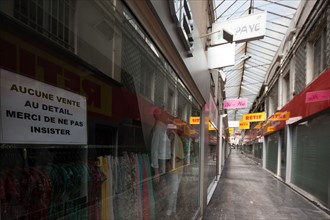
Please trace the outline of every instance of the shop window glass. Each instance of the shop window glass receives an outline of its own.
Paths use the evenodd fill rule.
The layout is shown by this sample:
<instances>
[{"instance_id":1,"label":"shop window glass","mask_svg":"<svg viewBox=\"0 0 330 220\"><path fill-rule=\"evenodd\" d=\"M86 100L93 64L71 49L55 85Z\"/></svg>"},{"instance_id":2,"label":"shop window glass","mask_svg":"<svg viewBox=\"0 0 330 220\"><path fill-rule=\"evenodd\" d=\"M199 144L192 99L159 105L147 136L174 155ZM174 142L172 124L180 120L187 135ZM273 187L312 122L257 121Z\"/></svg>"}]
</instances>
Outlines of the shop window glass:
<instances>
[{"instance_id":1,"label":"shop window glass","mask_svg":"<svg viewBox=\"0 0 330 220\"><path fill-rule=\"evenodd\" d=\"M1 219L163 219L167 218L192 219L199 208L200 140L200 125L189 125L190 116L201 117L201 105L197 103L190 91L183 85L178 76L150 39L138 22L119 1L116 6L104 1L78 1L74 3L80 7L74 8L73 1L16 1L15 9L19 20L26 21L28 25L37 27L42 20L42 29L46 25L48 29L39 35L47 33L49 38L60 42L62 37L71 43L72 38L65 27L71 30L73 12L78 15L74 25L77 29L77 50L76 57L65 49L61 51L49 41L32 39L27 31L19 29L19 23L2 31L18 40L12 44L13 56L9 57L14 66L22 56L32 62L22 62L14 69L21 70L28 69L29 78L19 73L1 69L1 78L3 72L18 79L15 83L34 82L31 88L50 89L54 97L67 98L71 95L86 101L85 110L76 115L78 120L70 122L73 116L71 111L55 112L56 108L68 109L77 100L62 99L48 100L54 102L47 112L52 112L60 119L67 117L68 121L63 120L61 126L75 131L82 127L83 131L77 134L76 138L85 140L79 144L67 143L70 137L62 138L65 144L57 142L59 138L53 138L51 144L47 138L40 144L28 142L33 134L26 136L13 132L13 136L20 138L21 142L7 143L3 138L0 147L0 194L5 196L1 198ZM100 28L109 36L114 29L116 42L101 37ZM15 94L11 100L19 102L17 111L27 111ZM47 111L35 107L33 111L36 119ZM37 17L30 16L32 8L43 8L42 17L36 9ZM47 128L59 123L56 119L53 123L42 121L40 126ZM97 65L105 57L107 61L104 69ZM34 97L40 105L45 104L47 100ZM111 29L103 25L105 20L110 21ZM7 87L12 81L0 79ZM0 36L0 43L7 42L4 36ZM95 23L89 23L84 19L95 19ZM179 110L176 109L178 100L182 101ZM109 77L118 73L120 77L114 79ZM117 56L108 56L108 50ZM100 7L108 12L101 13ZM5 192L1 189L10 189Z\"/></svg>"},{"instance_id":2,"label":"shop window glass","mask_svg":"<svg viewBox=\"0 0 330 220\"><path fill-rule=\"evenodd\" d=\"M24 23L38 32L51 39L58 44L68 49L73 51L73 23L72 21L74 17L74 0L68 0L64 1L58 0L48 0L44 1L30 0L14 0L14 17Z\"/></svg>"}]
</instances>

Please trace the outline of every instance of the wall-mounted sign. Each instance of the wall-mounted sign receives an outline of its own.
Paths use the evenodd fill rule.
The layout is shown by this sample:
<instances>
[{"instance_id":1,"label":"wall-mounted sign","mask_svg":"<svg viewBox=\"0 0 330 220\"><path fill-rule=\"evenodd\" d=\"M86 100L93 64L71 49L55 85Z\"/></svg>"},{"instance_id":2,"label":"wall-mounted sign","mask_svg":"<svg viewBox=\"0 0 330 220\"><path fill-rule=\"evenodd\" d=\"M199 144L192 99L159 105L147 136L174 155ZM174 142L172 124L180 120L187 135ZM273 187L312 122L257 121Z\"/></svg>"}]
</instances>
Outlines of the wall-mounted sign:
<instances>
[{"instance_id":1,"label":"wall-mounted sign","mask_svg":"<svg viewBox=\"0 0 330 220\"><path fill-rule=\"evenodd\" d=\"M227 109L232 109L247 108L247 104L248 100L245 98L242 98L238 99L228 99L224 100L224 108Z\"/></svg>"},{"instance_id":2,"label":"wall-mounted sign","mask_svg":"<svg viewBox=\"0 0 330 220\"><path fill-rule=\"evenodd\" d=\"M234 128L228 128L228 130L229 134L235 133L234 132Z\"/></svg>"},{"instance_id":3,"label":"wall-mounted sign","mask_svg":"<svg viewBox=\"0 0 330 220\"><path fill-rule=\"evenodd\" d=\"M191 117L190 118L190 123L191 125L196 124L200 124L200 117L193 116Z\"/></svg>"},{"instance_id":4,"label":"wall-mounted sign","mask_svg":"<svg viewBox=\"0 0 330 220\"><path fill-rule=\"evenodd\" d=\"M323 101L330 100L330 90L319 90L321 91L307 92L306 94L306 98L305 102L308 103Z\"/></svg>"},{"instance_id":5,"label":"wall-mounted sign","mask_svg":"<svg viewBox=\"0 0 330 220\"><path fill-rule=\"evenodd\" d=\"M277 112L268 119L271 121L284 121L288 120L290 116L290 112Z\"/></svg>"},{"instance_id":6,"label":"wall-mounted sign","mask_svg":"<svg viewBox=\"0 0 330 220\"><path fill-rule=\"evenodd\" d=\"M208 125L208 130L216 130L216 128L210 121Z\"/></svg>"},{"instance_id":7,"label":"wall-mounted sign","mask_svg":"<svg viewBox=\"0 0 330 220\"><path fill-rule=\"evenodd\" d=\"M208 68L211 69L219 68L229 66L231 66L235 64L235 43L227 43L229 44L225 44L212 47L208 47Z\"/></svg>"},{"instance_id":8,"label":"wall-mounted sign","mask_svg":"<svg viewBox=\"0 0 330 220\"><path fill-rule=\"evenodd\" d=\"M188 56L192 57L193 55L193 28L194 30L193 24L194 24L190 7L188 0L171 0L170 3L170 8L171 14L175 21L176 22L178 31L181 39L184 45L184 46L188 53Z\"/></svg>"},{"instance_id":9,"label":"wall-mounted sign","mask_svg":"<svg viewBox=\"0 0 330 220\"><path fill-rule=\"evenodd\" d=\"M250 129L250 122L246 121L239 121L239 129L243 130L246 129Z\"/></svg>"},{"instance_id":10,"label":"wall-mounted sign","mask_svg":"<svg viewBox=\"0 0 330 220\"><path fill-rule=\"evenodd\" d=\"M260 112L258 113L244 114L243 117L243 121L254 122L261 121L265 121L266 116L265 112Z\"/></svg>"},{"instance_id":11,"label":"wall-mounted sign","mask_svg":"<svg viewBox=\"0 0 330 220\"><path fill-rule=\"evenodd\" d=\"M74 144L87 145L86 102L86 98L82 96L23 76L0 69L1 89L1 109L0 138L0 142L5 143L20 143L43 144Z\"/></svg>"},{"instance_id":12,"label":"wall-mounted sign","mask_svg":"<svg viewBox=\"0 0 330 220\"><path fill-rule=\"evenodd\" d=\"M263 12L246 16L235 19L230 20L223 22L213 23L212 28L212 32L217 32L211 35L211 45L215 45L227 43L227 42L223 37L221 30L225 29L234 35L233 40L235 42L243 42L251 40L261 39L264 37L266 30L266 22L267 12L265 11Z\"/></svg>"}]
</instances>

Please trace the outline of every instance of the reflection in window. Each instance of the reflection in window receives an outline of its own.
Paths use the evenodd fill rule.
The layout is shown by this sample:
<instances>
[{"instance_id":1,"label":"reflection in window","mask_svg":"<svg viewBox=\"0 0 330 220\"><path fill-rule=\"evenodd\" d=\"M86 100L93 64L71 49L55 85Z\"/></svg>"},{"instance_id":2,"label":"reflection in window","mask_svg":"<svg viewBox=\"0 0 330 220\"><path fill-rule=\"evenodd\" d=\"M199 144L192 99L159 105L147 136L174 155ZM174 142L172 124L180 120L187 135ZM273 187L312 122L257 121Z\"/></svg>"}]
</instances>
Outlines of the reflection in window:
<instances>
[{"instance_id":1,"label":"reflection in window","mask_svg":"<svg viewBox=\"0 0 330 220\"><path fill-rule=\"evenodd\" d=\"M75 11L74 10L74 0L46 0L42 1L30 0L15 0L14 5L14 17L27 25L43 35L49 38L58 44L66 48L66 49L73 50L73 20Z\"/></svg>"}]
</instances>

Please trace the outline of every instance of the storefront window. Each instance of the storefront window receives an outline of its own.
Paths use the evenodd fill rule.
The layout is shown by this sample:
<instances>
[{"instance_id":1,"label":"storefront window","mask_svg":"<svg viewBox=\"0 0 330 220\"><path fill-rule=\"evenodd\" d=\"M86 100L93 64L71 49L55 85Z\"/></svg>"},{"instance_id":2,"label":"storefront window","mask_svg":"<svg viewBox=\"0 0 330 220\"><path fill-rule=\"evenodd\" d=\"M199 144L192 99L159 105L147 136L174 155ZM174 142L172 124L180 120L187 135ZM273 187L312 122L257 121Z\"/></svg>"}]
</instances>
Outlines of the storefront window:
<instances>
[{"instance_id":1,"label":"storefront window","mask_svg":"<svg viewBox=\"0 0 330 220\"><path fill-rule=\"evenodd\" d=\"M169 217L179 219L192 218L199 207L200 124L190 125L189 120L191 116L201 117L201 106L196 101L166 60L156 48L144 30L124 6L118 2L116 6L104 1L64 1L64 6L74 2L75 6L70 5L70 11L75 13L75 47L71 50L60 49L52 43L52 37L46 40L41 34L24 28L20 18L14 19L14 11L5 16L1 12L0 37L0 50L6 49L8 57L0 60L1 72L1 123L0 170L1 219L157 219ZM14 1L21 6L24 1ZM12 19L8 19L8 15L12 14ZM7 4L15 4L9 0ZM27 1L31 4L36 1Z\"/></svg>"}]
</instances>

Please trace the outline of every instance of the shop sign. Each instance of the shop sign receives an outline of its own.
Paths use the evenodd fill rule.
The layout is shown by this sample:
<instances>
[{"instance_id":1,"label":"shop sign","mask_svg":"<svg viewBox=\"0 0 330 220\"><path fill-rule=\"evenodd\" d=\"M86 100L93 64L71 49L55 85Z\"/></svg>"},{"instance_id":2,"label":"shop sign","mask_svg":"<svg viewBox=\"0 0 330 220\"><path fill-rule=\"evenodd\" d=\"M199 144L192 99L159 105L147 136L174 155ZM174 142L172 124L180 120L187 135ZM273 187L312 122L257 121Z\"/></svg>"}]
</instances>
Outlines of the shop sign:
<instances>
[{"instance_id":1,"label":"shop sign","mask_svg":"<svg viewBox=\"0 0 330 220\"><path fill-rule=\"evenodd\" d=\"M287 120L286 123L287 125L292 124L302 119L304 117L300 116L295 116L297 117L292 117Z\"/></svg>"},{"instance_id":2,"label":"shop sign","mask_svg":"<svg viewBox=\"0 0 330 220\"><path fill-rule=\"evenodd\" d=\"M228 130L230 135L231 134L234 132L234 128L229 128Z\"/></svg>"},{"instance_id":3,"label":"shop sign","mask_svg":"<svg viewBox=\"0 0 330 220\"><path fill-rule=\"evenodd\" d=\"M254 128L255 129L260 129L261 128L261 124L263 123L259 122Z\"/></svg>"},{"instance_id":4,"label":"shop sign","mask_svg":"<svg viewBox=\"0 0 330 220\"><path fill-rule=\"evenodd\" d=\"M246 98L242 98L240 99L228 99L224 100L224 108L227 109L234 109L247 108L247 100Z\"/></svg>"},{"instance_id":5,"label":"shop sign","mask_svg":"<svg viewBox=\"0 0 330 220\"><path fill-rule=\"evenodd\" d=\"M87 129L86 98L80 95L37 81L33 79L0 69L1 89L1 105L0 142L5 143L56 144L70 144L87 145Z\"/></svg>"},{"instance_id":6,"label":"shop sign","mask_svg":"<svg viewBox=\"0 0 330 220\"><path fill-rule=\"evenodd\" d=\"M268 119L271 121L284 121L288 120L290 116L290 112L284 111L286 112L277 112Z\"/></svg>"},{"instance_id":7,"label":"shop sign","mask_svg":"<svg viewBox=\"0 0 330 220\"><path fill-rule=\"evenodd\" d=\"M237 43L242 42L259 39L263 38L266 32L266 22L267 12L265 11L260 13L259 13L238 18L222 22L213 23L212 28L212 32L215 32L215 34L212 34L211 41L211 45L215 45L227 43L227 42L224 38L221 30L225 29L234 35L232 40Z\"/></svg>"},{"instance_id":8,"label":"shop sign","mask_svg":"<svg viewBox=\"0 0 330 220\"><path fill-rule=\"evenodd\" d=\"M220 45L209 47L208 48L207 54L208 58L208 68L210 69L214 69L229 66L233 66L235 63L235 43L229 43L227 44Z\"/></svg>"},{"instance_id":9,"label":"shop sign","mask_svg":"<svg viewBox=\"0 0 330 220\"><path fill-rule=\"evenodd\" d=\"M208 130L216 130L216 128L213 124L213 123L209 121L208 126Z\"/></svg>"},{"instance_id":10,"label":"shop sign","mask_svg":"<svg viewBox=\"0 0 330 220\"><path fill-rule=\"evenodd\" d=\"M192 57L193 55L193 28L194 30L193 24L194 24L190 7L189 2L188 0L171 0L170 3L170 8L171 14L174 19L176 23L177 29L179 33L181 39L185 48L188 53L188 56Z\"/></svg>"},{"instance_id":11,"label":"shop sign","mask_svg":"<svg viewBox=\"0 0 330 220\"><path fill-rule=\"evenodd\" d=\"M308 103L323 101L330 100L330 90L321 90L319 91L307 92L306 94L306 98L305 102Z\"/></svg>"},{"instance_id":12,"label":"shop sign","mask_svg":"<svg viewBox=\"0 0 330 220\"><path fill-rule=\"evenodd\" d=\"M267 132L271 132L275 131L275 127L273 126L268 126L267 128Z\"/></svg>"},{"instance_id":13,"label":"shop sign","mask_svg":"<svg viewBox=\"0 0 330 220\"><path fill-rule=\"evenodd\" d=\"M265 117L265 112L261 112L257 113L245 114L243 116L243 121L254 122L261 121L265 121L266 115Z\"/></svg>"},{"instance_id":14,"label":"shop sign","mask_svg":"<svg viewBox=\"0 0 330 220\"><path fill-rule=\"evenodd\" d=\"M190 122L191 126L193 124L200 124L200 117L193 116L191 117L190 118Z\"/></svg>"},{"instance_id":15,"label":"shop sign","mask_svg":"<svg viewBox=\"0 0 330 220\"><path fill-rule=\"evenodd\" d=\"M250 122L246 121L240 121L239 124L239 129L243 130L244 129L250 129Z\"/></svg>"},{"instance_id":16,"label":"shop sign","mask_svg":"<svg viewBox=\"0 0 330 220\"><path fill-rule=\"evenodd\" d=\"M239 126L239 121L228 121L228 125L229 127L238 128Z\"/></svg>"}]
</instances>

